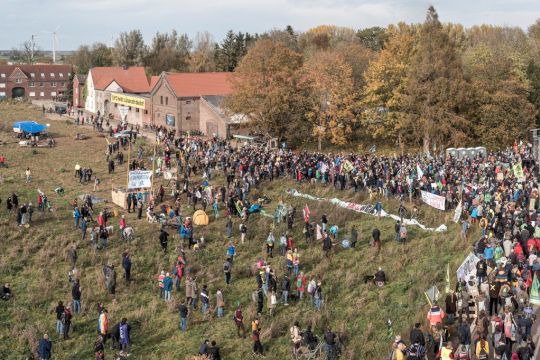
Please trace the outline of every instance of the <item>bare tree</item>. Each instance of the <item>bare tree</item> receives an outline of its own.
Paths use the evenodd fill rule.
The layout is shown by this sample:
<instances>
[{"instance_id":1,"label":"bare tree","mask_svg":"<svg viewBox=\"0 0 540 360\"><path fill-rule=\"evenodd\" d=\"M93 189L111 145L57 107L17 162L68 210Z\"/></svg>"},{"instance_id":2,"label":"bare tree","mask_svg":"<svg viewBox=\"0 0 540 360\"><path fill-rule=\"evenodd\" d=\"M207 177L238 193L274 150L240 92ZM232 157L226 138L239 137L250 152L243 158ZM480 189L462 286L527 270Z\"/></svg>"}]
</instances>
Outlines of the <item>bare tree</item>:
<instances>
[{"instance_id":1,"label":"bare tree","mask_svg":"<svg viewBox=\"0 0 540 360\"><path fill-rule=\"evenodd\" d=\"M121 32L115 43L114 56L115 63L118 65L132 66L137 65L142 65L146 51L146 46L142 34L139 30L132 30L129 32Z\"/></svg>"}]
</instances>

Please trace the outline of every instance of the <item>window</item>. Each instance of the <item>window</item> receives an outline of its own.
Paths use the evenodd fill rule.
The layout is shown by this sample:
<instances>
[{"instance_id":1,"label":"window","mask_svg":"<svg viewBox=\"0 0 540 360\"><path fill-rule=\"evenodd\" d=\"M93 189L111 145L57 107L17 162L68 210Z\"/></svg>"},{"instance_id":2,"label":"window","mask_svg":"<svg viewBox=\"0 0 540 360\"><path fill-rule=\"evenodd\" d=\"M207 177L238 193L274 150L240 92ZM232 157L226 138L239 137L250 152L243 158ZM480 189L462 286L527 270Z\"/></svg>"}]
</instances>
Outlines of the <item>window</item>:
<instances>
[{"instance_id":1,"label":"window","mask_svg":"<svg viewBox=\"0 0 540 360\"><path fill-rule=\"evenodd\" d=\"M160 104L163 105L163 96L160 96Z\"/></svg>"},{"instance_id":2,"label":"window","mask_svg":"<svg viewBox=\"0 0 540 360\"><path fill-rule=\"evenodd\" d=\"M4 92L0 92L0 97L5 97L6 95L6 93Z\"/></svg>"},{"instance_id":3,"label":"window","mask_svg":"<svg viewBox=\"0 0 540 360\"><path fill-rule=\"evenodd\" d=\"M59 75L62 79L64 76L64 74L63 73L59 73Z\"/></svg>"},{"instance_id":4,"label":"window","mask_svg":"<svg viewBox=\"0 0 540 360\"><path fill-rule=\"evenodd\" d=\"M44 83L42 82L40 82L39 85L40 87L44 87Z\"/></svg>"},{"instance_id":5,"label":"window","mask_svg":"<svg viewBox=\"0 0 540 360\"><path fill-rule=\"evenodd\" d=\"M191 104L191 100L186 100L185 102L186 106L187 104Z\"/></svg>"},{"instance_id":6,"label":"window","mask_svg":"<svg viewBox=\"0 0 540 360\"><path fill-rule=\"evenodd\" d=\"M65 83L63 82L61 82L60 85L61 87L65 87Z\"/></svg>"},{"instance_id":7,"label":"window","mask_svg":"<svg viewBox=\"0 0 540 360\"><path fill-rule=\"evenodd\" d=\"M1 73L0 76L1 78L5 78L6 76L6 74L5 73Z\"/></svg>"},{"instance_id":8,"label":"window","mask_svg":"<svg viewBox=\"0 0 540 360\"><path fill-rule=\"evenodd\" d=\"M56 87L57 83L56 82L52 82L51 85L52 87Z\"/></svg>"},{"instance_id":9,"label":"window","mask_svg":"<svg viewBox=\"0 0 540 360\"><path fill-rule=\"evenodd\" d=\"M148 110L144 110L144 114L148 114Z\"/></svg>"},{"instance_id":10,"label":"window","mask_svg":"<svg viewBox=\"0 0 540 360\"><path fill-rule=\"evenodd\" d=\"M44 97L44 92L40 92L40 97Z\"/></svg>"},{"instance_id":11,"label":"window","mask_svg":"<svg viewBox=\"0 0 540 360\"><path fill-rule=\"evenodd\" d=\"M31 78L35 78L35 73L30 73Z\"/></svg>"},{"instance_id":12,"label":"window","mask_svg":"<svg viewBox=\"0 0 540 360\"><path fill-rule=\"evenodd\" d=\"M29 96L31 97L35 97L35 92L29 92Z\"/></svg>"},{"instance_id":13,"label":"window","mask_svg":"<svg viewBox=\"0 0 540 360\"><path fill-rule=\"evenodd\" d=\"M29 82L29 87L35 87L35 82Z\"/></svg>"},{"instance_id":14,"label":"window","mask_svg":"<svg viewBox=\"0 0 540 360\"><path fill-rule=\"evenodd\" d=\"M44 78L46 76L44 75L46 74L42 73L40 74L41 78Z\"/></svg>"},{"instance_id":15,"label":"window","mask_svg":"<svg viewBox=\"0 0 540 360\"><path fill-rule=\"evenodd\" d=\"M139 108L136 108L136 113L139 113L140 109L139 111Z\"/></svg>"},{"instance_id":16,"label":"window","mask_svg":"<svg viewBox=\"0 0 540 360\"><path fill-rule=\"evenodd\" d=\"M4 83L0 83L0 88L5 88L6 86L6 84Z\"/></svg>"},{"instance_id":17,"label":"window","mask_svg":"<svg viewBox=\"0 0 540 360\"><path fill-rule=\"evenodd\" d=\"M15 82L19 84L22 83L22 79L18 78L18 80L17 78Z\"/></svg>"},{"instance_id":18,"label":"window","mask_svg":"<svg viewBox=\"0 0 540 360\"><path fill-rule=\"evenodd\" d=\"M56 92L51 92L51 94L50 92L51 96L56 96Z\"/></svg>"},{"instance_id":19,"label":"window","mask_svg":"<svg viewBox=\"0 0 540 360\"><path fill-rule=\"evenodd\" d=\"M168 105L168 97L165 97L165 104Z\"/></svg>"},{"instance_id":20,"label":"window","mask_svg":"<svg viewBox=\"0 0 540 360\"><path fill-rule=\"evenodd\" d=\"M54 73L50 73L50 77L53 77L54 79L55 75Z\"/></svg>"},{"instance_id":21,"label":"window","mask_svg":"<svg viewBox=\"0 0 540 360\"><path fill-rule=\"evenodd\" d=\"M187 116L186 117L187 122L188 121L191 120L191 116L189 115Z\"/></svg>"},{"instance_id":22,"label":"window","mask_svg":"<svg viewBox=\"0 0 540 360\"><path fill-rule=\"evenodd\" d=\"M67 76L70 77L71 75L71 73L67 73Z\"/></svg>"}]
</instances>

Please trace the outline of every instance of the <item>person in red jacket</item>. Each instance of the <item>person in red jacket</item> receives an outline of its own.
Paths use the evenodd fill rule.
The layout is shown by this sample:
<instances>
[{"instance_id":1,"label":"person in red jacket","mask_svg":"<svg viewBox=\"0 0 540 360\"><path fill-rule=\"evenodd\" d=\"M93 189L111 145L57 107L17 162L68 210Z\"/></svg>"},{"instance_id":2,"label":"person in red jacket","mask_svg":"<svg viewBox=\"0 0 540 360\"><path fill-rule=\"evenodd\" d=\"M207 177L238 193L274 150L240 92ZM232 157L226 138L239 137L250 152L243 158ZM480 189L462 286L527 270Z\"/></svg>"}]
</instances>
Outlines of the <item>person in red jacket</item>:
<instances>
[{"instance_id":1,"label":"person in red jacket","mask_svg":"<svg viewBox=\"0 0 540 360\"><path fill-rule=\"evenodd\" d=\"M527 253L529 254L538 252L537 251L537 240L533 238L530 238L527 242Z\"/></svg>"},{"instance_id":2,"label":"person in red jacket","mask_svg":"<svg viewBox=\"0 0 540 360\"><path fill-rule=\"evenodd\" d=\"M516 242L514 249L514 252L518 259L524 257L524 254L523 249L520 242Z\"/></svg>"},{"instance_id":3,"label":"person in red jacket","mask_svg":"<svg viewBox=\"0 0 540 360\"><path fill-rule=\"evenodd\" d=\"M443 320L446 315L443 309L438 306L436 302L434 302L429 311L427 315L427 319L429 322L432 328L435 328L437 324L441 323L442 325Z\"/></svg>"}]
</instances>

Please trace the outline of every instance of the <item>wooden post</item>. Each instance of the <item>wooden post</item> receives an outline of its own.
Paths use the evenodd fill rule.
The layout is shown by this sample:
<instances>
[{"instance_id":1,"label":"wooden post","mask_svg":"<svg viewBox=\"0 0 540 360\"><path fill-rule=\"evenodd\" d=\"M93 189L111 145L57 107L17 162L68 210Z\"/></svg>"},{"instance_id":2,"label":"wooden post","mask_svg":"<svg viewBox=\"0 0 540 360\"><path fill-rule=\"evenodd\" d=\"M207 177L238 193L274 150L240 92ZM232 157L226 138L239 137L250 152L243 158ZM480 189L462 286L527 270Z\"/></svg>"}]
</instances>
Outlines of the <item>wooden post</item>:
<instances>
[{"instance_id":1,"label":"wooden post","mask_svg":"<svg viewBox=\"0 0 540 360\"><path fill-rule=\"evenodd\" d=\"M129 184L129 169L131 164L130 163L131 144L131 141L129 142L128 155L128 164L126 180L126 193L128 192Z\"/></svg>"}]
</instances>

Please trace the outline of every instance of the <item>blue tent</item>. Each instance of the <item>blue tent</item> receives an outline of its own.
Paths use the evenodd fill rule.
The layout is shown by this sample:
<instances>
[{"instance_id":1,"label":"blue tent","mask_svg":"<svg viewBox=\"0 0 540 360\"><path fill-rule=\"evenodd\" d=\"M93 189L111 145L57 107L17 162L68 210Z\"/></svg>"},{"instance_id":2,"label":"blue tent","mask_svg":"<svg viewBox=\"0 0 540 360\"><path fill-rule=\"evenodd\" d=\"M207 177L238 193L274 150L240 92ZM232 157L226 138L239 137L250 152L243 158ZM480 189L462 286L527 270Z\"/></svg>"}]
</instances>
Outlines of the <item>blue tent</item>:
<instances>
[{"instance_id":1,"label":"blue tent","mask_svg":"<svg viewBox=\"0 0 540 360\"><path fill-rule=\"evenodd\" d=\"M40 124L34 121L22 121L14 123L13 127L13 131L19 133L27 133L33 135L37 135L43 132L47 129L48 125L46 125Z\"/></svg>"}]
</instances>

